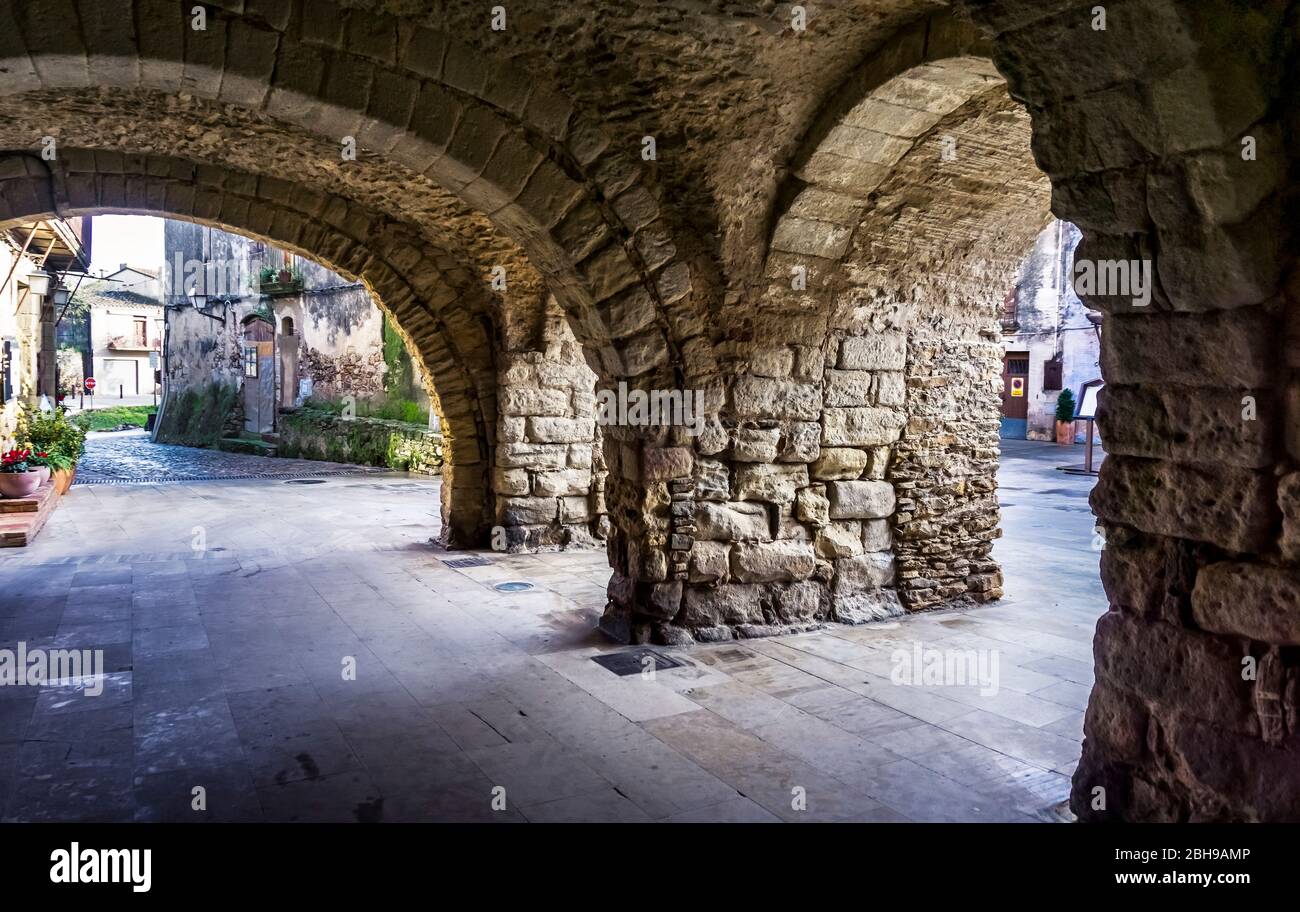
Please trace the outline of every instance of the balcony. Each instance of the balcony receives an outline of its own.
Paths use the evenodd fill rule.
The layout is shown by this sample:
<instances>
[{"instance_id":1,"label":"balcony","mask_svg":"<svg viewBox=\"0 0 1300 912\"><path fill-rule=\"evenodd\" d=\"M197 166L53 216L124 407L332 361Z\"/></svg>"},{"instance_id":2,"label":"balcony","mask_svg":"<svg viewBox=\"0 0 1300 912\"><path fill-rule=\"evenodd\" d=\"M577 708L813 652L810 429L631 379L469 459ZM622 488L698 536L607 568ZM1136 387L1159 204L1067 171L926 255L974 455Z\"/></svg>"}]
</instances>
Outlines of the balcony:
<instances>
[{"instance_id":1,"label":"balcony","mask_svg":"<svg viewBox=\"0 0 1300 912\"><path fill-rule=\"evenodd\" d=\"M304 285L302 275L288 269L273 270L265 268L259 276L259 292L265 296L280 296L298 294L302 292Z\"/></svg>"},{"instance_id":2,"label":"balcony","mask_svg":"<svg viewBox=\"0 0 1300 912\"><path fill-rule=\"evenodd\" d=\"M109 336L107 343L108 349L116 351L142 351L161 350L161 340L157 338L147 338L137 336Z\"/></svg>"}]
</instances>

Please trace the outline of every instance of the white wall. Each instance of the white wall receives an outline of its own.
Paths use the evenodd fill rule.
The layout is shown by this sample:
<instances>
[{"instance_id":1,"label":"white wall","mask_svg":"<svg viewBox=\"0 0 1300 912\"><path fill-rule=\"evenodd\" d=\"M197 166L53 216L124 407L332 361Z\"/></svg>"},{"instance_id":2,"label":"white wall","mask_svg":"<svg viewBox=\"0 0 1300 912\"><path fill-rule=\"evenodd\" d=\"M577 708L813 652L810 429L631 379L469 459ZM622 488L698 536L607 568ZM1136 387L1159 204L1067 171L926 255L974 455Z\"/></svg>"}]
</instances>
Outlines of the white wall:
<instances>
[{"instance_id":1,"label":"white wall","mask_svg":"<svg viewBox=\"0 0 1300 912\"><path fill-rule=\"evenodd\" d=\"M1055 409L1060 390L1043 390L1043 364L1058 354L1062 356L1062 385L1078 397L1081 384L1100 377L1099 342L1096 329L1087 318L1087 309L1074 292L1071 280L1074 250L1081 236L1073 225L1054 220L1038 237L1032 250L1022 265L1018 280L1017 315L1020 326L1018 333L1003 336L1004 351L1029 351L1027 438L1039 440L1054 439ZM1077 436L1082 439L1083 427L1080 423Z\"/></svg>"}]
</instances>

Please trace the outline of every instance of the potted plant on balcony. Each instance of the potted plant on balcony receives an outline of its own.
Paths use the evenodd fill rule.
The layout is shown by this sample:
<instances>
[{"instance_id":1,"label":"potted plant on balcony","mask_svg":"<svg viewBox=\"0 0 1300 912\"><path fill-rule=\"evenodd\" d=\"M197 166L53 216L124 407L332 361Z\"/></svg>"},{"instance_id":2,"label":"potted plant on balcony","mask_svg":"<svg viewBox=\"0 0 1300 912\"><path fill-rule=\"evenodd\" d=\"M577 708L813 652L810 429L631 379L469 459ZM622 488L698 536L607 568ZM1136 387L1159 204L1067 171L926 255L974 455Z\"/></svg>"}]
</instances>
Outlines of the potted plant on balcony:
<instances>
[{"instance_id":1,"label":"potted plant on balcony","mask_svg":"<svg viewBox=\"0 0 1300 912\"><path fill-rule=\"evenodd\" d=\"M0 460L0 494L7 498L19 498L30 497L40 486L40 473L29 465L30 450L15 448L4 453Z\"/></svg>"},{"instance_id":2,"label":"potted plant on balcony","mask_svg":"<svg viewBox=\"0 0 1300 912\"><path fill-rule=\"evenodd\" d=\"M1058 445L1070 445L1074 443L1075 431L1074 432L1075 399L1071 390L1065 388L1058 396L1055 415L1055 440Z\"/></svg>"}]
</instances>

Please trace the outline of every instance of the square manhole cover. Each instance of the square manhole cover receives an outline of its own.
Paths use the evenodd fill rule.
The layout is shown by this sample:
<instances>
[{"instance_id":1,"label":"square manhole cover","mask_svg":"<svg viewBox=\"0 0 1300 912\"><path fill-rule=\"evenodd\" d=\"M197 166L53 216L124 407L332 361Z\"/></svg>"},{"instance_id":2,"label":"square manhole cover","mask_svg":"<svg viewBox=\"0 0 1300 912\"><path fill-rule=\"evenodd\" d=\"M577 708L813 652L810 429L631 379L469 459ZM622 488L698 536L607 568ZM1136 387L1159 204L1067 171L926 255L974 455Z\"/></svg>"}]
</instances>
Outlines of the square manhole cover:
<instances>
[{"instance_id":1,"label":"square manhole cover","mask_svg":"<svg viewBox=\"0 0 1300 912\"><path fill-rule=\"evenodd\" d=\"M649 666L646 660L651 660L656 671L676 667L681 667L682 663L649 649L630 650L593 656L593 661L619 676L628 676L642 673L643 669Z\"/></svg>"},{"instance_id":2,"label":"square manhole cover","mask_svg":"<svg viewBox=\"0 0 1300 912\"><path fill-rule=\"evenodd\" d=\"M452 568L459 568L485 566L490 566L490 561L481 557L464 557L466 558L448 559L441 559L445 566Z\"/></svg>"}]
</instances>

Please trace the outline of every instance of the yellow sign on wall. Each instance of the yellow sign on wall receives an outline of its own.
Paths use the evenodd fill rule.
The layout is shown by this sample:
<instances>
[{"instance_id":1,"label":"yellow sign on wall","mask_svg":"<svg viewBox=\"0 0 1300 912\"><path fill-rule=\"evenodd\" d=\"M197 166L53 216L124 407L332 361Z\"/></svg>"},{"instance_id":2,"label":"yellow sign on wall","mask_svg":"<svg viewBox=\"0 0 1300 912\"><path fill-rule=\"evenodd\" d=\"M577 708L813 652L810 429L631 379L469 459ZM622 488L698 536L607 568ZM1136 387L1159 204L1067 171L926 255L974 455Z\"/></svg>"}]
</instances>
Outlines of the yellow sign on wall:
<instances>
[{"instance_id":1,"label":"yellow sign on wall","mask_svg":"<svg viewBox=\"0 0 1300 912\"><path fill-rule=\"evenodd\" d=\"M1010 395L1013 397L1023 397L1025 394L1025 379L1021 377L1012 377L1011 382Z\"/></svg>"}]
</instances>

